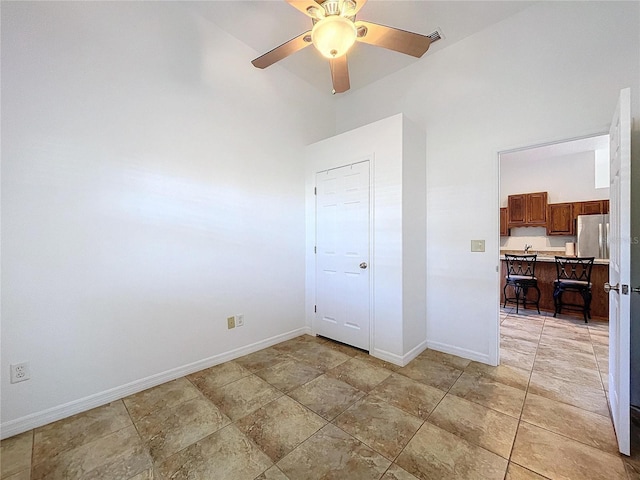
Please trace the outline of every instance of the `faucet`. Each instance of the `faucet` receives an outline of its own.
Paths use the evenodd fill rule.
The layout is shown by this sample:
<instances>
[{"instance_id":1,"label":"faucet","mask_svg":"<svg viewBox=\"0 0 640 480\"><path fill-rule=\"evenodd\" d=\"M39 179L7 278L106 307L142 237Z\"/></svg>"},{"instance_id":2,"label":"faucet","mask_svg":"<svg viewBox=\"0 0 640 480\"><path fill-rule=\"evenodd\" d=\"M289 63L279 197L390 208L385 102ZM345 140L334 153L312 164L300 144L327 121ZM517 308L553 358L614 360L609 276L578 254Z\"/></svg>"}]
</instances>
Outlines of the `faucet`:
<instances>
[{"instance_id":1,"label":"faucet","mask_svg":"<svg viewBox=\"0 0 640 480\"><path fill-rule=\"evenodd\" d=\"M529 253L529 251L532 247L532 245L530 244L525 244L524 249L524 253L527 254Z\"/></svg>"}]
</instances>

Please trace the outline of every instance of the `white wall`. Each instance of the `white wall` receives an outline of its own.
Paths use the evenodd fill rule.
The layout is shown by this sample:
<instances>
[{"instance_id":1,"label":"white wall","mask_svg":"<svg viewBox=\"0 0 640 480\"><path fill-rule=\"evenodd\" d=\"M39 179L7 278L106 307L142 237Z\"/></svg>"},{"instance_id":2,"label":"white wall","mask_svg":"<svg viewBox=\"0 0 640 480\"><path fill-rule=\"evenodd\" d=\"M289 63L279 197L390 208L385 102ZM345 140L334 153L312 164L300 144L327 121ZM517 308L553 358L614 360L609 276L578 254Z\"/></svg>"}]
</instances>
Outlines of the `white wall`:
<instances>
[{"instance_id":1,"label":"white wall","mask_svg":"<svg viewBox=\"0 0 640 480\"><path fill-rule=\"evenodd\" d=\"M493 363L497 362L498 298L498 219L499 196L498 151L607 132L621 87L632 87L633 112L637 119L640 81L640 5L636 2L541 2L528 9L464 40L423 58L404 70L342 97L338 105L338 131L344 131L401 111L423 127L427 135L427 337L430 345L457 354ZM486 239L486 252L482 254L470 252L470 239Z\"/></svg>"},{"instance_id":2,"label":"white wall","mask_svg":"<svg viewBox=\"0 0 640 480\"><path fill-rule=\"evenodd\" d=\"M595 152L591 151L556 157L541 158L532 162L512 159L508 159L509 155L501 155L500 168L500 187L501 207L506 207L508 202L508 196L513 194L546 191L549 203L575 202L580 201L609 199L609 188L595 188Z\"/></svg>"},{"instance_id":3,"label":"white wall","mask_svg":"<svg viewBox=\"0 0 640 480\"><path fill-rule=\"evenodd\" d=\"M403 270L403 309L404 339L403 352L407 353L424 350L426 335L426 250L424 246L426 242L426 138L425 133L418 125L406 118L403 118L402 184Z\"/></svg>"},{"instance_id":4,"label":"white wall","mask_svg":"<svg viewBox=\"0 0 640 480\"><path fill-rule=\"evenodd\" d=\"M312 329L315 300L315 257L313 251L315 235L315 200L313 193L316 172L367 159L371 162L372 201L371 271L372 293L372 340L370 354L402 366L426 347L424 265L425 255L421 252L414 252L415 240L424 242L424 193L425 189L424 134L401 115L396 115L310 145L306 148L307 172L306 204L307 228L307 276L306 283L307 325ZM408 234L416 234L414 239L404 238ZM413 275L414 286L408 282L417 269L417 274ZM413 336L409 341L407 335Z\"/></svg>"},{"instance_id":5,"label":"white wall","mask_svg":"<svg viewBox=\"0 0 640 480\"><path fill-rule=\"evenodd\" d=\"M177 2L2 2L2 433L3 437L200 368L304 330L304 145L332 134L335 114L331 103L317 98L310 87L276 67L261 72L249 63L258 54L187 10ZM31 381L9 385L9 363L31 362ZM244 313L246 326L233 330L226 329L226 316ZM308 122L308 111L313 111L315 122Z\"/></svg>"}]
</instances>

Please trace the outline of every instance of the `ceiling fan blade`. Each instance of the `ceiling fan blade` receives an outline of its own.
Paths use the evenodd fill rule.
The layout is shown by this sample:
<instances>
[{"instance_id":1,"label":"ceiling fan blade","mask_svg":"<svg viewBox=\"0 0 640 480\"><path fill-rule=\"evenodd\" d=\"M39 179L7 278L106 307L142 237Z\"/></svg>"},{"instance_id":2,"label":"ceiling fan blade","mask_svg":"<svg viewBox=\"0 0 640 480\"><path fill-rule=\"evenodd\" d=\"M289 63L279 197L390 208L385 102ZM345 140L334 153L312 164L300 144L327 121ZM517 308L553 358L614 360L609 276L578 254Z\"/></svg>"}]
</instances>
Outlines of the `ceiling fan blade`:
<instances>
[{"instance_id":1,"label":"ceiling fan blade","mask_svg":"<svg viewBox=\"0 0 640 480\"><path fill-rule=\"evenodd\" d=\"M330 64L333 87L333 93L342 93L350 89L347 55L342 55L344 56L329 60Z\"/></svg>"},{"instance_id":2,"label":"ceiling fan blade","mask_svg":"<svg viewBox=\"0 0 640 480\"><path fill-rule=\"evenodd\" d=\"M358 31L357 41L385 48L409 55L419 58L427 51L431 42L431 38L423 35L395 28L364 21L356 21L355 24Z\"/></svg>"},{"instance_id":3,"label":"ceiling fan blade","mask_svg":"<svg viewBox=\"0 0 640 480\"><path fill-rule=\"evenodd\" d=\"M311 44L311 32L308 31L290 40L255 59L251 62L255 67L263 69L292 54L302 49Z\"/></svg>"},{"instance_id":4,"label":"ceiling fan blade","mask_svg":"<svg viewBox=\"0 0 640 480\"><path fill-rule=\"evenodd\" d=\"M324 16L324 10L320 4L313 0L286 0L287 3L298 10L311 18L320 19Z\"/></svg>"}]
</instances>

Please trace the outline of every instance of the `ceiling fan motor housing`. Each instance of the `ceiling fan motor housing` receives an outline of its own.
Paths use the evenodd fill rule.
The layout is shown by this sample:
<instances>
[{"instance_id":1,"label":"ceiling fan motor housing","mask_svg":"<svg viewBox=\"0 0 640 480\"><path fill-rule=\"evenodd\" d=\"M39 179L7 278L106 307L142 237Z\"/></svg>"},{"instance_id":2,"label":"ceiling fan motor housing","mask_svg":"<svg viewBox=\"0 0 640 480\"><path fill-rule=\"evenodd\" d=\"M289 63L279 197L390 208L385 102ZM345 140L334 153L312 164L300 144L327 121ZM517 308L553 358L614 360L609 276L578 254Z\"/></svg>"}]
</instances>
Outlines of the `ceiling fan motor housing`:
<instances>
[{"instance_id":1,"label":"ceiling fan motor housing","mask_svg":"<svg viewBox=\"0 0 640 480\"><path fill-rule=\"evenodd\" d=\"M355 25L350 19L337 15L331 15L315 23L312 30L311 37L314 45L322 55L328 58L336 58L344 56L356 40L357 32Z\"/></svg>"}]
</instances>

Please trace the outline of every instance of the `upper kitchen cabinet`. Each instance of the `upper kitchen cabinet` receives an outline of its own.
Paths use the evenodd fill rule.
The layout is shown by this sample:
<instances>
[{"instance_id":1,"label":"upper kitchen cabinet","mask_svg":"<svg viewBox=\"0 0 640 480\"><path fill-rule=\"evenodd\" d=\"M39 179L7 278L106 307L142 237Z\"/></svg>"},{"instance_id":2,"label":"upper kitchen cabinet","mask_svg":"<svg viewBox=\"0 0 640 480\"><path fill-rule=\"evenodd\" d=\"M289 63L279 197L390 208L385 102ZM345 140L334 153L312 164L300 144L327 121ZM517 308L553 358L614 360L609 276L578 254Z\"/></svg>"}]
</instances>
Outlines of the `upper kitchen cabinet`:
<instances>
[{"instance_id":1,"label":"upper kitchen cabinet","mask_svg":"<svg viewBox=\"0 0 640 480\"><path fill-rule=\"evenodd\" d=\"M555 204L548 204L547 213L547 235L575 235L574 207L574 203L557 203Z\"/></svg>"},{"instance_id":2,"label":"upper kitchen cabinet","mask_svg":"<svg viewBox=\"0 0 640 480\"><path fill-rule=\"evenodd\" d=\"M508 227L546 226L547 222L547 192L532 193L512 195L508 195Z\"/></svg>"},{"instance_id":3,"label":"upper kitchen cabinet","mask_svg":"<svg viewBox=\"0 0 640 480\"><path fill-rule=\"evenodd\" d=\"M500 236L509 236L508 219L507 209L507 207L500 208Z\"/></svg>"},{"instance_id":4,"label":"upper kitchen cabinet","mask_svg":"<svg viewBox=\"0 0 640 480\"><path fill-rule=\"evenodd\" d=\"M609 200L591 200L593 201L573 202L573 211L575 218L579 215L602 214L609 213Z\"/></svg>"}]
</instances>

